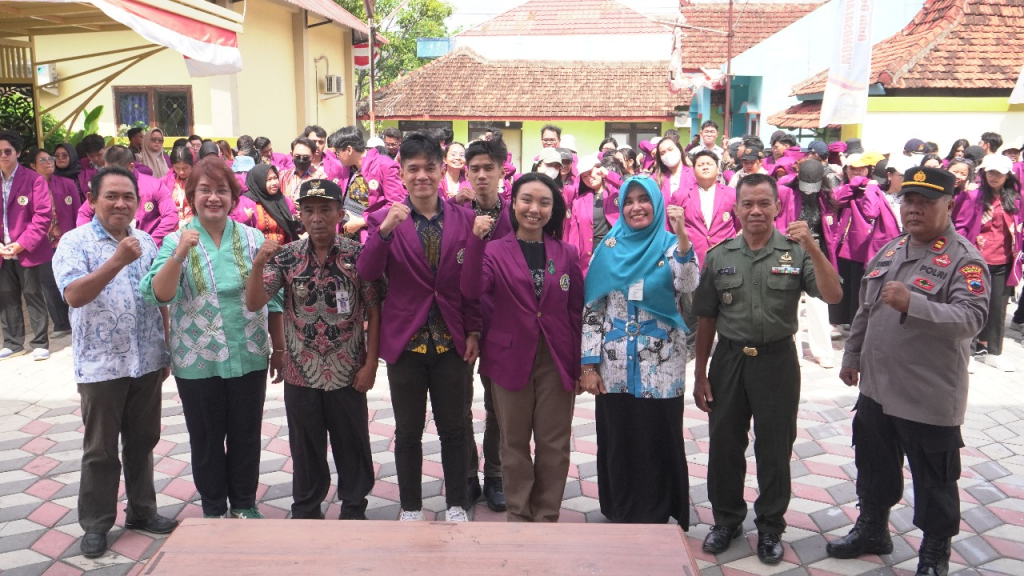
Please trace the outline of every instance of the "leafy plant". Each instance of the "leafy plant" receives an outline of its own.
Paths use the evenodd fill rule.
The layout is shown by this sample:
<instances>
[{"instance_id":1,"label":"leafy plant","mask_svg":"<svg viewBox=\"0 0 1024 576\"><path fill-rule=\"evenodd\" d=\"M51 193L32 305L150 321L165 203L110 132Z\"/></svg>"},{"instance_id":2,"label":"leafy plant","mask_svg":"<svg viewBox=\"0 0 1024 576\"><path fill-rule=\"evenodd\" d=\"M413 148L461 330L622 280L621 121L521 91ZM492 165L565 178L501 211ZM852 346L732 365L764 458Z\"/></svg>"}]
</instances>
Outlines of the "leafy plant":
<instances>
[{"instance_id":1,"label":"leafy plant","mask_svg":"<svg viewBox=\"0 0 1024 576\"><path fill-rule=\"evenodd\" d=\"M17 92L9 92L0 97L0 126L17 131L25 141L25 149L19 159L21 163L26 163L30 160L29 156L36 147L36 134L33 108L31 99ZM65 141L66 131L62 128L56 130L45 140L44 145L47 149L52 151L56 145ZM58 121L52 114L43 114L42 119L43 132L47 133L57 125Z\"/></svg>"},{"instance_id":2,"label":"leafy plant","mask_svg":"<svg viewBox=\"0 0 1024 576\"><path fill-rule=\"evenodd\" d=\"M98 122L103 112L104 106L100 105L90 110L83 108L84 120L84 127L71 135L68 142L74 146L77 146L85 136L99 133L99 127Z\"/></svg>"}]
</instances>

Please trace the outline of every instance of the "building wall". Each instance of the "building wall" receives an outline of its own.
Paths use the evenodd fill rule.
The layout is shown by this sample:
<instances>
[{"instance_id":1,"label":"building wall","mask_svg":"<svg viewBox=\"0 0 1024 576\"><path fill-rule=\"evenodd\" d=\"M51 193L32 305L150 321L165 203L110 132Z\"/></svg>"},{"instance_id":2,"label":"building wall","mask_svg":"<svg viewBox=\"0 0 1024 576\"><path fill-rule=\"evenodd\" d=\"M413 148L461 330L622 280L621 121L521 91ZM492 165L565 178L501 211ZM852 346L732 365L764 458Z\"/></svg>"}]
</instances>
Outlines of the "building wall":
<instances>
[{"instance_id":1,"label":"building wall","mask_svg":"<svg viewBox=\"0 0 1024 576\"><path fill-rule=\"evenodd\" d=\"M916 98L872 97L869 101L869 110L865 121L860 127L860 135L866 149L877 150L884 153L901 151L907 140L914 138L935 142L939 145L940 153L944 156L956 139L965 138L974 144L983 132L992 131L1002 134L1007 143L1024 135L1024 105L1009 105L1005 98Z\"/></svg>"},{"instance_id":2,"label":"building wall","mask_svg":"<svg viewBox=\"0 0 1024 576\"><path fill-rule=\"evenodd\" d=\"M488 59L611 61L658 61L667 59L672 48L672 34L667 32L637 35L613 34L546 36L457 36L455 48L468 47Z\"/></svg>"}]
</instances>

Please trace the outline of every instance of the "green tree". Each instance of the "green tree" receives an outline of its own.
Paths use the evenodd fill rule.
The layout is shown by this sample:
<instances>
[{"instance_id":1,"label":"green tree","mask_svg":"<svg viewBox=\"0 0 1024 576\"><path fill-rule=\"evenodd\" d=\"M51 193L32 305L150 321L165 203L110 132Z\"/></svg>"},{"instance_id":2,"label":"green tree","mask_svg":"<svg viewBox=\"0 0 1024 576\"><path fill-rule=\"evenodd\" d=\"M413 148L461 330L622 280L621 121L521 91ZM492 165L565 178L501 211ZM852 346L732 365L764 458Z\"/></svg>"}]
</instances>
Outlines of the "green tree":
<instances>
[{"instance_id":1,"label":"green tree","mask_svg":"<svg viewBox=\"0 0 1024 576\"><path fill-rule=\"evenodd\" d=\"M386 86L399 77L426 64L430 59L417 58L417 38L447 37L450 33L444 21L452 15L452 6L444 0L412 0L391 20L380 22L400 5L403 0L376 0L375 7L379 34L388 40L388 44L379 47L380 57L376 64L375 77L375 87ZM334 0L341 6L365 22L366 14L362 0ZM367 98L369 90L369 70L357 71L356 84L357 99Z\"/></svg>"}]
</instances>

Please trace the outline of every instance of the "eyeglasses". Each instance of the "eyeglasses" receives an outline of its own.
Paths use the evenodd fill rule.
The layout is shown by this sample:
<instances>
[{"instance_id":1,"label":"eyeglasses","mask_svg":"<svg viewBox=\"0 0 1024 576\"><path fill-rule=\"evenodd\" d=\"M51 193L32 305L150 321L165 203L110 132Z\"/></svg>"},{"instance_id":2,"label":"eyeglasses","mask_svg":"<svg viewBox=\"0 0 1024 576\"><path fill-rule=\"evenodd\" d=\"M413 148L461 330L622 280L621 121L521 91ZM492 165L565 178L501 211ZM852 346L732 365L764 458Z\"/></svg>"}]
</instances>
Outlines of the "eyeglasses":
<instances>
[{"instance_id":1,"label":"eyeglasses","mask_svg":"<svg viewBox=\"0 0 1024 576\"><path fill-rule=\"evenodd\" d=\"M154 143L158 142L160 143L164 142L164 138L150 138L150 142L154 142Z\"/></svg>"},{"instance_id":2,"label":"eyeglasses","mask_svg":"<svg viewBox=\"0 0 1024 576\"><path fill-rule=\"evenodd\" d=\"M228 189L219 189L213 190L206 188L199 188L195 191L197 195L208 196L227 197L231 197L231 191Z\"/></svg>"},{"instance_id":3,"label":"eyeglasses","mask_svg":"<svg viewBox=\"0 0 1024 576\"><path fill-rule=\"evenodd\" d=\"M36 163L49 164L54 162L54 158L48 156L47 157L43 157L39 158L36 159Z\"/></svg>"},{"instance_id":4,"label":"eyeglasses","mask_svg":"<svg viewBox=\"0 0 1024 576\"><path fill-rule=\"evenodd\" d=\"M57 159L66 160L70 158L68 154L64 153L59 153L54 155L54 158Z\"/></svg>"},{"instance_id":5,"label":"eyeglasses","mask_svg":"<svg viewBox=\"0 0 1024 576\"><path fill-rule=\"evenodd\" d=\"M302 162L311 161L312 156L310 155L294 155L293 157L293 161L298 161Z\"/></svg>"},{"instance_id":6,"label":"eyeglasses","mask_svg":"<svg viewBox=\"0 0 1024 576\"><path fill-rule=\"evenodd\" d=\"M555 138L542 138L542 142L545 143L553 143L557 142L557 139Z\"/></svg>"},{"instance_id":7,"label":"eyeglasses","mask_svg":"<svg viewBox=\"0 0 1024 576\"><path fill-rule=\"evenodd\" d=\"M12 148L8 148L4 149L0 149L0 156L7 157L12 156L16 154L16 151Z\"/></svg>"}]
</instances>

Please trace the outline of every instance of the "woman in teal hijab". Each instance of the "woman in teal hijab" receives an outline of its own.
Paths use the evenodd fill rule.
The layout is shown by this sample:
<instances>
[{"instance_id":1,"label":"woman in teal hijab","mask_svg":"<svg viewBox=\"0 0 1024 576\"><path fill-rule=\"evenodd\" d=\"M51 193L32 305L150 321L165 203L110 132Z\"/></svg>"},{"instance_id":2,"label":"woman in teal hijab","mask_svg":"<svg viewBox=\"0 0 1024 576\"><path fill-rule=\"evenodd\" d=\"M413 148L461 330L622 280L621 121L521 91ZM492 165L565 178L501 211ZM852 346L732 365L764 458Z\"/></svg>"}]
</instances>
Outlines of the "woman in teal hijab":
<instances>
[{"instance_id":1,"label":"woman in teal hijab","mask_svg":"<svg viewBox=\"0 0 1024 576\"><path fill-rule=\"evenodd\" d=\"M619 193L620 217L594 254L585 284L581 387L596 396L598 488L602 515L616 523L665 523L672 517L686 530L689 525L688 480L682 429L688 330L679 309L697 287L700 272L684 224L684 208L666 205L656 181L641 175L624 181ZM666 220L674 233L665 231Z\"/></svg>"}]
</instances>

